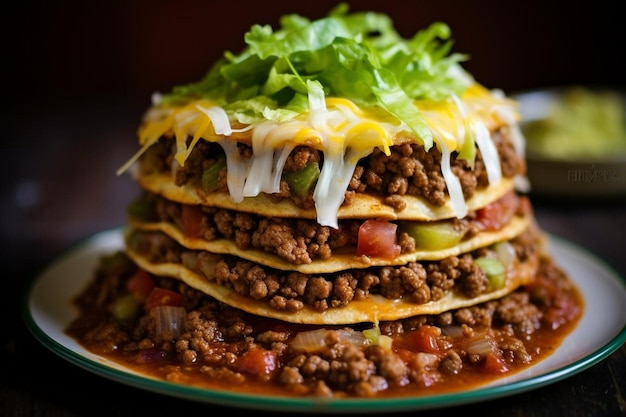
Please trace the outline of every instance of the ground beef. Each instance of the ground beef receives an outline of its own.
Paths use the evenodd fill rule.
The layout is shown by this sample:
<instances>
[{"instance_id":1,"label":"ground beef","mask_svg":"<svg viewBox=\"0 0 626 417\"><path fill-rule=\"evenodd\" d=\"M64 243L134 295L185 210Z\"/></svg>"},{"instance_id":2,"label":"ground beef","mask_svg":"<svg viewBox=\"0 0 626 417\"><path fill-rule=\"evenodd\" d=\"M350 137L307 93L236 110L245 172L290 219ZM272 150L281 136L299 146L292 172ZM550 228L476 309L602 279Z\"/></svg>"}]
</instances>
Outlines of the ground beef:
<instances>
[{"instance_id":1,"label":"ground beef","mask_svg":"<svg viewBox=\"0 0 626 417\"><path fill-rule=\"evenodd\" d=\"M197 209L202 211L202 224L201 233L196 236L208 241L219 239L232 240L240 250L257 249L272 253L291 264L307 264L320 259L329 259L337 251L356 253L359 229L364 220L339 220L337 229L327 226L323 226L313 220L264 217L259 215L212 207L203 206ZM129 206L129 211L135 219L146 222L164 222L172 224L184 233L183 211L193 208L145 191L141 196ZM493 230L503 227L515 213L527 215L524 211L527 206L524 199L511 192L503 197L500 201L513 200L503 205L507 208L499 214L499 224L489 226ZM448 220L455 229L464 234L462 240L469 239L484 229L477 211L472 211L463 219L453 218ZM400 228L396 238L403 254L416 250L415 240Z\"/></svg>"},{"instance_id":2,"label":"ground beef","mask_svg":"<svg viewBox=\"0 0 626 417\"><path fill-rule=\"evenodd\" d=\"M284 271L268 267L230 255L218 255L203 251L191 251L161 232L145 232L135 231L129 242L131 248L153 263L173 262L180 264L220 284L231 288L239 294L258 300L266 300L273 309L296 311L307 305L318 311L345 306L352 301L365 299L371 294L379 294L390 299L404 298L420 304L438 300L453 290L466 297L475 297L490 291L489 283L484 271L473 262L474 257L487 255L487 249L479 249L473 253L447 257L439 261L411 262L405 265L376 267L346 270L333 274L306 274L295 271ZM536 229L531 228L511 242L516 251L527 259L538 256L536 249L526 248L536 246L538 237ZM207 270L203 265L216 265Z\"/></svg>"},{"instance_id":3,"label":"ground beef","mask_svg":"<svg viewBox=\"0 0 626 417\"><path fill-rule=\"evenodd\" d=\"M433 205L440 206L446 202L448 193L441 169L441 153L435 145L427 152L422 145L414 143L405 143L390 147L391 155L386 155L376 147L371 155L359 161L347 188L344 204L349 204L353 193L368 193L381 196L384 201L399 209L403 208L405 203L397 197L405 195L419 196L424 198ZM204 171L225 155L221 146L213 142L199 141L194 147L183 167L172 166L175 149L173 137L163 136L140 158L141 170L148 173L158 171L175 173L175 184L180 185L189 183L195 185L200 195L206 195L201 179ZM476 190L488 186L488 178L480 150L477 149L473 168L468 161L457 159L455 152L451 157L451 166L455 175L459 178L465 198L471 198ZM516 175L525 173L526 167L523 157L516 152L511 140L511 131L507 128L502 128L491 133L500 157L500 163L503 176L511 178ZM285 164L283 173L298 171L311 161L323 164L323 156L321 152L305 146L298 146L292 151ZM289 198L298 206L304 208L314 208L314 203L311 194L304 196L297 196L291 191L287 182L282 180L279 192L269 195L273 201ZM251 158L253 148L243 143L238 143L240 158ZM228 192L225 167L219 175L218 190Z\"/></svg>"},{"instance_id":4,"label":"ground beef","mask_svg":"<svg viewBox=\"0 0 626 417\"><path fill-rule=\"evenodd\" d=\"M127 282L138 273L138 269L121 251L104 259L90 285L75 299L81 313L66 331L90 350L170 381L236 390L244 385L257 392L277 392L299 396L337 396L371 397L383 395L415 395L419 392L437 392L437 387L449 389L492 379L531 364L543 352L536 341L549 339L558 344L567 332L558 332L568 323L574 323L580 314L580 300L571 282L548 258L542 258L540 270L534 283L498 300L433 316L427 315L378 323L378 343L369 342L362 332L372 330L371 324L322 327L298 325L252 315L228 306L173 279L153 276L155 286L184 294L182 326L179 333L159 333L157 323L163 320L158 312L139 309L136 317L119 321L111 312L116 301L128 295ZM544 335L536 339L532 335L543 330Z\"/></svg>"}]
</instances>

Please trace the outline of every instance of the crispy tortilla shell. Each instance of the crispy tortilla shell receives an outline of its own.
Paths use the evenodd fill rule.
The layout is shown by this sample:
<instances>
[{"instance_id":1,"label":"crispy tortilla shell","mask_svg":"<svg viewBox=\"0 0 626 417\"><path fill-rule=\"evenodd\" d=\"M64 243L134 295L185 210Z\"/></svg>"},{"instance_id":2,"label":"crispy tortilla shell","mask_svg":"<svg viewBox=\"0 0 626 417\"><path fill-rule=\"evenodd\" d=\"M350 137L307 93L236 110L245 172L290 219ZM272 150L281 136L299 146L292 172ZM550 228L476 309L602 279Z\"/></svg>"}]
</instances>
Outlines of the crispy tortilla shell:
<instances>
[{"instance_id":1,"label":"crispy tortilla shell","mask_svg":"<svg viewBox=\"0 0 626 417\"><path fill-rule=\"evenodd\" d=\"M137 173L134 178L143 189L161 195L170 200L185 204L199 204L257 214L270 217L301 218L315 220L317 217L315 209L304 209L300 208L287 199L277 202L273 201L262 193L255 197L247 197L238 203L233 201L228 193L220 192L213 192L203 198L193 185L188 184L181 186L176 185L169 175L161 173L148 174L144 173ZM399 210L384 202L381 197L369 194L357 193L353 197L350 204L341 206L338 211L338 219L351 219L374 218L393 220L433 221L456 217L456 212L450 199L442 206L435 206L420 197L406 195L401 198L406 203L403 209ZM471 211L479 209L498 199L514 188L513 179L503 178L497 183L482 189L478 189L472 197L466 201L467 209Z\"/></svg>"},{"instance_id":2,"label":"crispy tortilla shell","mask_svg":"<svg viewBox=\"0 0 626 417\"><path fill-rule=\"evenodd\" d=\"M239 249L233 240L221 239L210 241L198 238L187 237L173 224L164 222L154 223L144 223L129 218L129 224L133 229L143 231L158 231L164 233L188 249L201 250L219 254L230 254L263 265L282 270L292 270L307 274L336 272L341 270L366 268L374 266L401 265L416 261L438 260L451 256L456 256L482 247L486 247L500 241L509 240L523 233L533 221L529 216L514 216L509 223L499 230L493 231L484 231L452 247L438 250L417 250L409 253L405 253L392 260L381 258L358 256L354 253L334 253L330 259L317 259L308 264L293 264L274 254L258 249Z\"/></svg>"},{"instance_id":3,"label":"crispy tortilla shell","mask_svg":"<svg viewBox=\"0 0 626 417\"><path fill-rule=\"evenodd\" d=\"M515 260L509 269L504 287L494 291L471 298L466 297L453 290L440 299L423 304L414 303L406 299L389 299L371 293L366 299L350 301L346 306L319 311L305 305L301 310L295 311L278 310L271 307L267 302L239 294L232 289L195 272L179 263L152 263L143 256L128 247L127 254L138 266L151 274L179 279L194 288L222 302L255 315L278 319L288 322L306 324L351 324L402 319L417 315L430 314L438 314L459 308L468 307L505 296L519 287L533 281L538 267L538 257L533 257L523 262Z\"/></svg>"}]
</instances>

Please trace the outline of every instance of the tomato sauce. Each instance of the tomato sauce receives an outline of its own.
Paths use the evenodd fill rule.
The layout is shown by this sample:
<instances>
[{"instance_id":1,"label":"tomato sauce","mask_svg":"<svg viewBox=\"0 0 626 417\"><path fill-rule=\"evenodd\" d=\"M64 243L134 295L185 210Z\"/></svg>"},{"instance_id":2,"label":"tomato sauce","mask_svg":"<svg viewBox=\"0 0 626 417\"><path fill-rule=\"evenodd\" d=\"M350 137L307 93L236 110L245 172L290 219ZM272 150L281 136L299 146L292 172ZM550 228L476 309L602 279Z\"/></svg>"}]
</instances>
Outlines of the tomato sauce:
<instances>
[{"instance_id":1,"label":"tomato sauce","mask_svg":"<svg viewBox=\"0 0 626 417\"><path fill-rule=\"evenodd\" d=\"M206 332L200 339L182 335L176 341L158 341L150 334L150 314L146 313L133 324L121 324L112 318L108 309L93 302L104 293L113 294L112 285L123 286L124 279L108 277L94 283L76 299L82 313L66 331L89 351L118 363L141 374L174 383L235 392L288 396L357 397L362 396L382 398L429 395L468 390L514 374L534 365L552 355L575 328L584 310L584 301L580 293L564 274L549 261L533 284L517 291L520 299L532 300L520 306L520 311L532 311L533 328L516 328L515 324L493 322L492 327L445 324L443 319L450 321L450 315L428 316L397 322L380 322L380 339L391 343L388 348L371 349L362 344L349 355L342 355L348 343L338 338L337 345L322 351L291 353L294 335L323 327L289 323L251 315L229 307L219 307L210 299L199 311L208 316L214 308L216 327L187 323L192 332ZM377 378L366 377L360 383L341 382L350 372L335 374L323 366L352 367L352 373L367 372L376 374ZM352 326L356 333L344 332L352 343L362 341L361 333L368 325ZM299 370L299 378L290 378L287 368ZM479 314L505 306L499 301ZM126 280L138 285L136 272ZM374 383L386 377L384 389ZM395 379L389 375L400 370L405 372ZM179 297L173 297L177 305L181 305ZM383 364L396 360L396 365ZM194 293L192 297L208 297ZM354 387L368 386L360 391ZM175 285L165 291L174 291ZM182 292L188 296L191 289ZM326 388L320 389L321 380Z\"/></svg>"}]
</instances>

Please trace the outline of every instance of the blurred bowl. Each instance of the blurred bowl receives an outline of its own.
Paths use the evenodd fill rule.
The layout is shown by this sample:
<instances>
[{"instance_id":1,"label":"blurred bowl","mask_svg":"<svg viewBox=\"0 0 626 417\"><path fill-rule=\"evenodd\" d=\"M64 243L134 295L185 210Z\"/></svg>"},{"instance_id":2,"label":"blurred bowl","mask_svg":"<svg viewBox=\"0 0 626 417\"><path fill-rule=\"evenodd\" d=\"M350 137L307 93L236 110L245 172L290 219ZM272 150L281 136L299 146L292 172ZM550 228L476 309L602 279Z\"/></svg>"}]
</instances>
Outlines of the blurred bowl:
<instances>
[{"instance_id":1,"label":"blurred bowl","mask_svg":"<svg viewBox=\"0 0 626 417\"><path fill-rule=\"evenodd\" d=\"M526 138L526 155L531 194L552 198L603 198L626 197L626 92L622 89L600 86L564 86L546 89L526 91L510 95L519 102L522 121L520 126Z\"/></svg>"}]
</instances>

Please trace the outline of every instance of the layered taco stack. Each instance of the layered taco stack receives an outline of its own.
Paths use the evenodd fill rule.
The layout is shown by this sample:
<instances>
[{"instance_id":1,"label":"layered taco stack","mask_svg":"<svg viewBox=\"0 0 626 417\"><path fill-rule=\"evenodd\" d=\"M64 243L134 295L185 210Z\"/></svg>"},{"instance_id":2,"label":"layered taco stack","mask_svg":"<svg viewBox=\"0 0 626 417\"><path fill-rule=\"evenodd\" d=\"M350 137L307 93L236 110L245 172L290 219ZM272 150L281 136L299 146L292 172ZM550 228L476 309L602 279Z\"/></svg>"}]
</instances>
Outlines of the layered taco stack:
<instances>
[{"instance_id":1,"label":"layered taco stack","mask_svg":"<svg viewBox=\"0 0 626 417\"><path fill-rule=\"evenodd\" d=\"M455 363L458 370L495 357L503 370L529 364L533 359L513 330L528 335L539 329L542 312L529 295L547 277L574 294L566 276L551 262L525 192L524 140L519 129L516 103L499 91L484 88L460 65L467 57L451 52L450 30L444 23L435 23L406 40L398 34L388 16L377 13L349 13L343 5L315 22L298 15L284 16L279 29L254 25L245 36L246 48L239 54L226 53L200 82L173 88L168 94L155 94L138 131L140 149L117 173L130 172L143 191L129 206L125 242L126 268L106 269L79 301L92 310L95 298L119 331L135 342L126 354L158 350L160 360L209 366L208 374L253 375L245 369L246 355L261 349L265 386L298 386L296 394L376 395L395 386L423 385L423 367L442 375L439 364ZM433 329L430 349L405 346L407 334ZM221 359L205 353L197 338L223 348ZM347 352L368 364L365 371L351 372ZM474 339L488 340L486 352L473 353L466 343ZM342 366L306 371L313 358ZM87 344L105 331L100 328L82 337ZM115 275L116 284L103 295L103 283ZM232 331L233 314L241 319L242 331ZM576 303L572 301L568 321L576 318ZM400 361L390 369L385 354ZM426 353L428 366L417 365Z\"/></svg>"}]
</instances>

